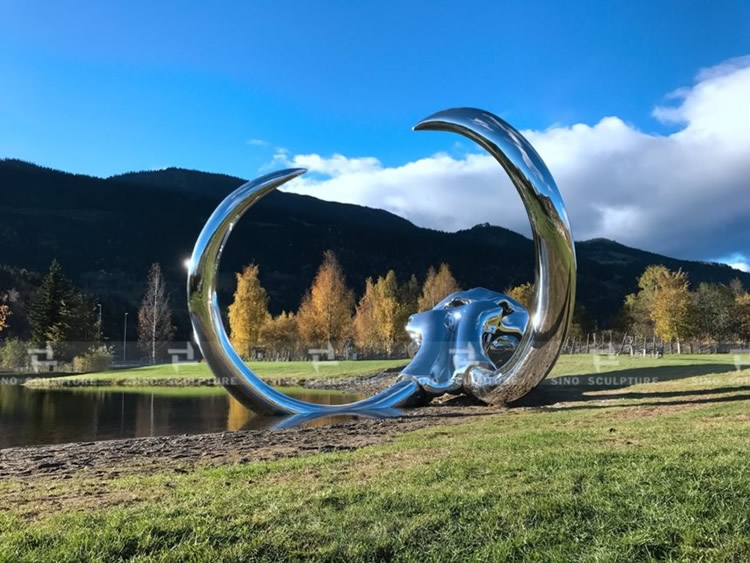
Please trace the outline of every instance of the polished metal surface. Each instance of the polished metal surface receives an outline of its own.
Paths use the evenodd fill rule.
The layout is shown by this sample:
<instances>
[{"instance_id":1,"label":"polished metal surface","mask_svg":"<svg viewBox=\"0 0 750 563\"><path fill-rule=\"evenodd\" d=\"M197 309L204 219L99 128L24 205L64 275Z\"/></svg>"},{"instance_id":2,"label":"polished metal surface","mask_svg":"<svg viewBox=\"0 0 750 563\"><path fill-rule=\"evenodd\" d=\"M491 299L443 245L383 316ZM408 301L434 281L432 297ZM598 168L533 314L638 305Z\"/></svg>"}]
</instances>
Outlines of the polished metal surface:
<instances>
[{"instance_id":1,"label":"polished metal surface","mask_svg":"<svg viewBox=\"0 0 750 563\"><path fill-rule=\"evenodd\" d=\"M410 316L406 329L418 350L410 363L401 373L402 378L414 379L428 395L455 394L464 392L464 378L470 369L480 367L487 370L494 370L503 365L510 359L517 348L527 327L529 318L527 311L520 303L502 294L482 288L456 292L448 296L430 310Z\"/></svg>"},{"instance_id":2,"label":"polished metal surface","mask_svg":"<svg viewBox=\"0 0 750 563\"><path fill-rule=\"evenodd\" d=\"M419 123L415 130L439 130L459 133L475 141L497 159L508 174L524 202L534 234L536 258L536 290L530 312L506 296L481 288L452 294L430 311L412 316L407 329L420 349L393 386L367 399L344 405L320 405L294 399L269 386L254 374L232 347L223 325L215 291L216 276L223 248L233 227L246 211L269 192L303 173L303 169L282 170L248 182L227 197L212 214L199 236L188 267L188 303L197 343L214 374L236 398L256 412L268 414L326 414L364 412L417 404L437 394L466 392L488 403L507 402L520 398L546 377L559 356L571 319L574 305L576 264L573 242L562 198L547 168L532 147L516 130L499 118L482 110L463 108L440 112Z\"/></svg>"},{"instance_id":3,"label":"polished metal surface","mask_svg":"<svg viewBox=\"0 0 750 563\"><path fill-rule=\"evenodd\" d=\"M242 360L232 346L223 324L215 290L217 273L222 252L233 227L246 211L268 193L290 180L304 173L305 169L291 169L268 174L243 185L222 201L210 217L199 236L188 265L188 303L195 339L214 375L228 390L232 395L253 411L264 414L279 414L350 413L355 410L367 411L404 406L419 398L422 392L414 380L401 380L386 390L362 401L340 405L321 405L292 398L278 391L260 379Z\"/></svg>"},{"instance_id":4,"label":"polished metal surface","mask_svg":"<svg viewBox=\"0 0 750 563\"><path fill-rule=\"evenodd\" d=\"M562 197L547 167L528 141L514 128L498 117L488 112L471 108L457 108L436 113L415 126L415 130L435 130L459 133L474 141L490 153L505 170L520 195L530 220L535 246L535 292L530 309L526 330L511 358L503 365L492 369L480 363L467 369L463 377L463 390L481 400L490 403L503 403L518 399L527 393L546 377L559 357L573 315L576 283L576 260L573 238Z\"/></svg>"}]
</instances>

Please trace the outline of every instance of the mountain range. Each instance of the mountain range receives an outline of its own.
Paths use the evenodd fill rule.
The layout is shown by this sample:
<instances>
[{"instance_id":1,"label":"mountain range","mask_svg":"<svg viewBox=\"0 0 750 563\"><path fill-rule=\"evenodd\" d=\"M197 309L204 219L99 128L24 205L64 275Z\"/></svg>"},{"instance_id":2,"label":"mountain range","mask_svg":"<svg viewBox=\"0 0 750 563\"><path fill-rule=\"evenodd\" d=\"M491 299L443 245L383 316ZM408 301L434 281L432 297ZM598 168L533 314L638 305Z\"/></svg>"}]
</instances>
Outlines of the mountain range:
<instances>
[{"instance_id":1,"label":"mountain range","mask_svg":"<svg viewBox=\"0 0 750 563\"><path fill-rule=\"evenodd\" d=\"M169 286L179 336L190 334L184 295L185 265L199 231L219 201L245 181L241 178L175 168L125 174L104 179L71 174L12 159L0 160L0 209L0 264L43 273L56 258L68 276L79 286L102 302L104 334L121 335L124 312L136 313L148 270L153 261L161 263ZM368 276L379 276L394 268L401 281L415 273L421 282L429 266L447 262L462 287L482 286L500 291L533 279L533 244L530 239L500 226L484 225L449 233L420 227L384 210L324 201L305 195L276 191L267 196L248 212L232 234L225 251L219 281L219 301L228 305L234 285L234 273L250 262L259 264L262 283L269 293L271 313L295 309L312 280L326 249L335 251L354 290L359 295ZM657 263L687 272L693 285L703 282L727 283L737 277L750 288L750 275L720 264L680 260L628 247L610 240L598 239L577 242L578 274L578 300L601 327L609 326L627 294L637 290L636 279L648 265Z\"/></svg>"}]
</instances>

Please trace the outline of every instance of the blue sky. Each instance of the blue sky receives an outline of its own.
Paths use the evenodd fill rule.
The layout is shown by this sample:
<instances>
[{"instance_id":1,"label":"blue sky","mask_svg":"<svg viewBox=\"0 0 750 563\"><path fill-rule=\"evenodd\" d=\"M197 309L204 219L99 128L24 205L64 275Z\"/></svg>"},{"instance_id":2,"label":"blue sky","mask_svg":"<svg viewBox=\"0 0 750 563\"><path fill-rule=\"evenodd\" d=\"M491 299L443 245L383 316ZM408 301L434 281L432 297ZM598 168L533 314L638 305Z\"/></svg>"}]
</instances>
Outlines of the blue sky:
<instances>
[{"instance_id":1,"label":"blue sky","mask_svg":"<svg viewBox=\"0 0 750 563\"><path fill-rule=\"evenodd\" d=\"M639 133L664 139L679 132L690 118L667 119L653 113L656 106L675 103L669 96L674 90L700 86L699 71L750 53L750 5L746 2L499 2L477 3L407 2L226 2L218 6L203 2L83 2L49 3L0 0L0 157L15 157L70 171L105 176L127 171L177 166L251 177L268 168L307 155L377 160L378 169L396 169L443 152L462 163L473 149L448 136L411 133L411 125L426 115L445 107L471 105L494 111L522 130L541 131L583 124L592 128L611 115ZM712 244L650 243L627 234L641 223L628 224L627 204L606 202L604 215L624 222L623 241L691 258L745 256L750 235ZM321 197L378 205L355 188L341 196L324 180L298 185ZM426 210L410 211L407 203L381 205L426 225L439 227L444 219ZM482 217L467 215L448 227L457 228ZM582 221L582 235L597 234L596 225ZM322 166L316 172L334 179L341 174Z\"/></svg>"}]
</instances>

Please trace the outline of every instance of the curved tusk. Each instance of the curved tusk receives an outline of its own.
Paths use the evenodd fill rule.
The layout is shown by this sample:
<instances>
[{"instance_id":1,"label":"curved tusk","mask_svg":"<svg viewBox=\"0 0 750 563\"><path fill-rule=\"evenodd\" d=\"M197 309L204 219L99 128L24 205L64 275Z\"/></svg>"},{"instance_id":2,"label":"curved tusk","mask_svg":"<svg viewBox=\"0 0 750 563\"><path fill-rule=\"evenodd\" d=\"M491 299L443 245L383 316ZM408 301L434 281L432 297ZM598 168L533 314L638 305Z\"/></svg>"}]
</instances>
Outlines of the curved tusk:
<instances>
[{"instance_id":1,"label":"curved tusk","mask_svg":"<svg viewBox=\"0 0 750 563\"><path fill-rule=\"evenodd\" d=\"M542 381L553 367L563 347L574 309L576 282L576 261L574 244L563 200L547 167L528 141L515 129L503 120L487 111L470 108L455 108L436 113L417 124L414 130L436 130L458 133L474 141L490 153L503 167L517 190L525 206L532 228L535 250L535 293L531 307L528 327L513 356L501 369L494 371L478 367L470 368L464 375L464 389L476 397L488 403L506 403L520 398Z\"/></svg>"},{"instance_id":2,"label":"curved tusk","mask_svg":"<svg viewBox=\"0 0 750 563\"><path fill-rule=\"evenodd\" d=\"M224 328L215 290L217 273L223 249L233 228L245 212L267 194L292 179L304 173L305 169L288 169L265 175L243 185L226 197L215 210L200 233L188 266L188 305L195 339L207 363L218 381L224 385L235 398L252 410L264 414L315 414L373 410L403 406L419 400L423 392L415 381L399 381L387 389L364 400L342 405L322 405L294 399L280 392L264 382L246 365L233 348Z\"/></svg>"}]
</instances>

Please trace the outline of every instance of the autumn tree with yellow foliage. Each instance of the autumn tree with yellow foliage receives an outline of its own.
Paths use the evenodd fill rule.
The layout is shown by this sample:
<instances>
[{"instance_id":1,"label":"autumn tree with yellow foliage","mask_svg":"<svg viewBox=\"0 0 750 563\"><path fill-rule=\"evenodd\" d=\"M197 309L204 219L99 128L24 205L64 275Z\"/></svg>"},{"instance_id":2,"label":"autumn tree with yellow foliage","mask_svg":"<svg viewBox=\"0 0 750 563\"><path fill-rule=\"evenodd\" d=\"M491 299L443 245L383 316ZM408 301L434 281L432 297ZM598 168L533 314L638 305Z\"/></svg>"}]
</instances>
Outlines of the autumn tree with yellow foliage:
<instances>
[{"instance_id":1,"label":"autumn tree with yellow foliage","mask_svg":"<svg viewBox=\"0 0 750 563\"><path fill-rule=\"evenodd\" d=\"M576 303L573 316L567 334L568 338L572 339L585 337L592 328L594 324L587 310L580 303ZM504 293L509 297L519 302L527 311L531 310L535 292L535 283L527 282L517 286L506 289Z\"/></svg>"},{"instance_id":2,"label":"autumn tree with yellow foliage","mask_svg":"<svg viewBox=\"0 0 750 563\"><path fill-rule=\"evenodd\" d=\"M376 304L376 315L379 321L378 334L387 355L390 356L393 352L396 344L403 331L403 327L398 327L399 315L399 289L395 272L391 269L385 277L380 277L375 286L375 292L377 297Z\"/></svg>"},{"instance_id":3,"label":"autumn tree with yellow foliage","mask_svg":"<svg viewBox=\"0 0 750 563\"><path fill-rule=\"evenodd\" d=\"M343 271L334 253L329 250L324 253L324 258L310 289L301 302L297 316L297 325L301 341L311 348L324 348L329 344L337 351L341 350L345 342L352 334L352 312L354 305L354 296L352 291L347 287Z\"/></svg>"},{"instance_id":4,"label":"autumn tree with yellow foliage","mask_svg":"<svg viewBox=\"0 0 750 563\"><path fill-rule=\"evenodd\" d=\"M8 318L12 314L9 306L4 304L0 304L0 332L6 328L8 323Z\"/></svg>"},{"instance_id":5,"label":"autumn tree with yellow foliage","mask_svg":"<svg viewBox=\"0 0 750 563\"><path fill-rule=\"evenodd\" d=\"M298 352L298 344L297 321L295 314L283 312L275 317L269 317L261 329L260 338L267 352L271 359L281 359L290 360L297 356Z\"/></svg>"},{"instance_id":6,"label":"autumn tree with yellow foliage","mask_svg":"<svg viewBox=\"0 0 750 563\"><path fill-rule=\"evenodd\" d=\"M654 334L663 341L677 341L677 354L681 353L681 341L694 333L696 324L695 311L695 300L689 289L688 276L681 270L674 272L661 265L653 265L646 268L638 282L640 289L638 293L627 296L626 301L626 306L634 316L640 316L647 315L648 319L652 324Z\"/></svg>"},{"instance_id":7,"label":"autumn tree with yellow foliage","mask_svg":"<svg viewBox=\"0 0 750 563\"><path fill-rule=\"evenodd\" d=\"M365 284L365 290L357 306L353 322L354 340L360 352L365 355L371 355L379 352L377 335L378 329L378 322L376 314L376 304L377 298L375 289L375 285L371 277L367 277Z\"/></svg>"},{"instance_id":8,"label":"autumn tree with yellow foliage","mask_svg":"<svg viewBox=\"0 0 750 563\"><path fill-rule=\"evenodd\" d=\"M403 284L399 287L399 296L398 301L399 305L396 324L401 332L400 339L407 343L409 342L409 337L405 330L405 327L411 315L418 312L419 308L420 287L416 276L412 274L408 281Z\"/></svg>"},{"instance_id":9,"label":"autumn tree with yellow foliage","mask_svg":"<svg viewBox=\"0 0 750 563\"><path fill-rule=\"evenodd\" d=\"M245 359L250 359L253 349L260 343L261 331L269 318L267 293L260 283L258 266L254 264L245 267L243 271L237 274L237 286L234 296L234 302L229 306L228 313L231 344L240 356Z\"/></svg>"},{"instance_id":10,"label":"autumn tree with yellow foliage","mask_svg":"<svg viewBox=\"0 0 750 563\"><path fill-rule=\"evenodd\" d=\"M403 288L399 287L395 272L391 269L385 277L381 276L374 284L371 278L366 279L365 291L357 307L354 322L355 341L359 348L366 354L381 353L391 356L400 342L405 342L407 335L404 329L406 323L405 310L407 306L400 300L414 293L416 278L412 278Z\"/></svg>"},{"instance_id":11,"label":"autumn tree with yellow foliage","mask_svg":"<svg viewBox=\"0 0 750 563\"><path fill-rule=\"evenodd\" d=\"M534 295L535 287L533 283L527 282L526 283L510 288L505 291L507 296L517 301L528 310L531 308L531 303Z\"/></svg>"},{"instance_id":12,"label":"autumn tree with yellow foliage","mask_svg":"<svg viewBox=\"0 0 750 563\"><path fill-rule=\"evenodd\" d=\"M738 329L738 335L740 339L746 342L750 341L750 294L747 293L736 298L737 308L737 317L738 321L737 325Z\"/></svg>"},{"instance_id":13,"label":"autumn tree with yellow foliage","mask_svg":"<svg viewBox=\"0 0 750 563\"><path fill-rule=\"evenodd\" d=\"M745 342L750 341L750 293L748 293L739 279L735 279L730 282L729 287L735 299L736 331L739 339Z\"/></svg>"},{"instance_id":14,"label":"autumn tree with yellow foliage","mask_svg":"<svg viewBox=\"0 0 750 563\"><path fill-rule=\"evenodd\" d=\"M418 301L418 308L419 312L431 309L438 303L448 295L461 289L452 274L449 267L446 263L442 263L437 273L433 267L429 267L422 289L422 293Z\"/></svg>"}]
</instances>

